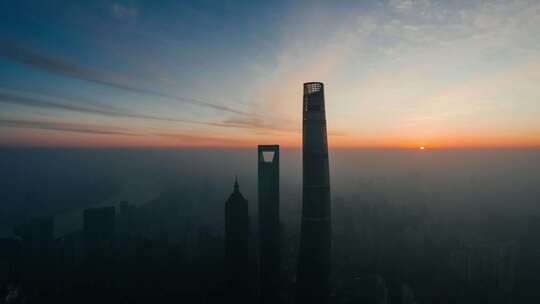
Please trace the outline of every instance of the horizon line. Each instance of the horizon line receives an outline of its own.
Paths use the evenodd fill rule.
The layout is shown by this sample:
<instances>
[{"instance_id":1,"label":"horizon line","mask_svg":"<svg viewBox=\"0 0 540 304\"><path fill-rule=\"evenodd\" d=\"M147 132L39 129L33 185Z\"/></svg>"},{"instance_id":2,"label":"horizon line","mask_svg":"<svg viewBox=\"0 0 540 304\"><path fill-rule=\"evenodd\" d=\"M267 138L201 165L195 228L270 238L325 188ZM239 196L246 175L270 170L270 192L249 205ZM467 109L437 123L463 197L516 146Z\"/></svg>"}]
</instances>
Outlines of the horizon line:
<instances>
[{"instance_id":1,"label":"horizon line","mask_svg":"<svg viewBox=\"0 0 540 304\"><path fill-rule=\"evenodd\" d=\"M251 145L43 145L21 144L4 144L0 143L0 149L19 148L40 149L195 149L199 148L210 149L244 149L255 148L259 145L269 144L264 142ZM475 146L469 145L437 146L433 146L424 145L425 149L421 152L426 152L432 150L470 149L540 149L540 144L538 145L481 145ZM372 145L358 146L329 145L329 149L363 149L367 150L371 149L408 150L420 150L420 146L396 146L382 145L378 146ZM302 145L282 145L273 141L272 145L278 145L282 148L287 149L301 149Z\"/></svg>"}]
</instances>

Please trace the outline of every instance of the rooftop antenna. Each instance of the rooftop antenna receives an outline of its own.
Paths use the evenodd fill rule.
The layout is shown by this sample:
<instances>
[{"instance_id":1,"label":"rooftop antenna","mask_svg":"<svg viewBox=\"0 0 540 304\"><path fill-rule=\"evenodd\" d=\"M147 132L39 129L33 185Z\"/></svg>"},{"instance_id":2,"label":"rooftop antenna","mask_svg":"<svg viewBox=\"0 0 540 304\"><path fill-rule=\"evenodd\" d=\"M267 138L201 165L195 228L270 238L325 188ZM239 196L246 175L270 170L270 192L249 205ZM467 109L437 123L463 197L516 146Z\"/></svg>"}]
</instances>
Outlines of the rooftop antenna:
<instances>
[{"instance_id":1,"label":"rooftop antenna","mask_svg":"<svg viewBox=\"0 0 540 304\"><path fill-rule=\"evenodd\" d=\"M235 181L234 188L234 192L239 192L238 176L239 175L235 174Z\"/></svg>"}]
</instances>

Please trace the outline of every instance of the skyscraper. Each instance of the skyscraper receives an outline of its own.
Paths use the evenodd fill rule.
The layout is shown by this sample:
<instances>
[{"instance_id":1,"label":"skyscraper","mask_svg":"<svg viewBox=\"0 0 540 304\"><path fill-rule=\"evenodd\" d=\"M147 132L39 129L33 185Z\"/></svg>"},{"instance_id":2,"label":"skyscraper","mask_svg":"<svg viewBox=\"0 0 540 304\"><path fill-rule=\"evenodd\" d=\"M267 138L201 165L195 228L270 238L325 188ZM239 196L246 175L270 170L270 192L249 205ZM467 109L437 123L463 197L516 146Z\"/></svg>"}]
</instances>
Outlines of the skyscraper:
<instances>
[{"instance_id":1,"label":"skyscraper","mask_svg":"<svg viewBox=\"0 0 540 304\"><path fill-rule=\"evenodd\" d=\"M53 268L54 254L54 232L55 224L54 217L42 217L34 218L27 222L14 228L14 235L20 237L22 246L21 255L21 271L23 276L27 279L37 281L41 281L46 280L51 277L51 272Z\"/></svg>"},{"instance_id":2,"label":"skyscraper","mask_svg":"<svg viewBox=\"0 0 540 304\"><path fill-rule=\"evenodd\" d=\"M318 82L304 83L303 110L303 202L299 256L297 278L297 288L296 293L297 303L326 303L328 299L329 289L331 242L331 209L329 175L329 167L323 84Z\"/></svg>"},{"instance_id":3,"label":"skyscraper","mask_svg":"<svg viewBox=\"0 0 540 304\"><path fill-rule=\"evenodd\" d=\"M115 207L110 206L108 207L104 207L92 208L84 210L83 237L86 258L94 262L108 260L112 257L115 244Z\"/></svg>"},{"instance_id":4,"label":"skyscraper","mask_svg":"<svg viewBox=\"0 0 540 304\"><path fill-rule=\"evenodd\" d=\"M279 145L258 145L258 197L259 231L260 280L260 299L261 303L279 303L280 267L280 237L279 233L280 229L279 206Z\"/></svg>"},{"instance_id":5,"label":"skyscraper","mask_svg":"<svg viewBox=\"0 0 540 304\"><path fill-rule=\"evenodd\" d=\"M27 222L14 228L14 234L22 239L27 249L38 256L46 254L41 250L48 250L52 244L54 237L54 232L55 224L54 217L37 217L39 218L34 218Z\"/></svg>"},{"instance_id":6,"label":"skyscraper","mask_svg":"<svg viewBox=\"0 0 540 304\"><path fill-rule=\"evenodd\" d=\"M0 237L0 282L11 282L18 279L19 275L19 269L21 262L21 243L20 239L13 237Z\"/></svg>"},{"instance_id":7,"label":"skyscraper","mask_svg":"<svg viewBox=\"0 0 540 304\"><path fill-rule=\"evenodd\" d=\"M250 294L249 273L248 249L249 243L249 225L248 202L239 191L239 186L237 181L235 181L234 190L228 199L225 204L225 247L226 259L227 293L230 299L242 303L247 302Z\"/></svg>"},{"instance_id":8,"label":"skyscraper","mask_svg":"<svg viewBox=\"0 0 540 304\"><path fill-rule=\"evenodd\" d=\"M115 257L116 235L116 212L114 206L91 208L84 210L83 217L83 236L85 278L86 284L92 284L96 289L107 288L111 288L114 284L114 271Z\"/></svg>"}]
</instances>

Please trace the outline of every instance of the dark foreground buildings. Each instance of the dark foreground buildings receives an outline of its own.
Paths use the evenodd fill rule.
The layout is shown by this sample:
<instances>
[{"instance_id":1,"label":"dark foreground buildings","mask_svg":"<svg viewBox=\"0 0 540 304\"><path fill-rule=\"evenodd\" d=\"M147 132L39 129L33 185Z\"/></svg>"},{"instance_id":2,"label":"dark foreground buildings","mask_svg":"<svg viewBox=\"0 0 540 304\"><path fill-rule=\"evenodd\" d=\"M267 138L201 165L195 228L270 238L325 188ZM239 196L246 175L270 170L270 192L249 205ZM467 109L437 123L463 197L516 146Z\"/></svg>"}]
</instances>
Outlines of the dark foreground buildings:
<instances>
[{"instance_id":1,"label":"dark foreground buildings","mask_svg":"<svg viewBox=\"0 0 540 304\"><path fill-rule=\"evenodd\" d=\"M227 287L227 295L228 299L236 303L248 303L250 297L249 262L249 256L248 252L249 244L249 225L248 202L240 192L237 180L234 186L234 190L225 204L225 260Z\"/></svg>"},{"instance_id":2,"label":"dark foreground buildings","mask_svg":"<svg viewBox=\"0 0 540 304\"><path fill-rule=\"evenodd\" d=\"M258 199L259 221L259 244L260 266L260 303L279 303L280 271L280 244L279 191L279 145L258 145Z\"/></svg>"},{"instance_id":3,"label":"dark foreground buildings","mask_svg":"<svg viewBox=\"0 0 540 304\"><path fill-rule=\"evenodd\" d=\"M101 293L105 289L114 288L114 281L116 234L116 217L115 206L106 207L92 208L84 210L83 229L84 265L86 275L83 281L88 286L92 286Z\"/></svg>"},{"instance_id":4,"label":"dark foreground buildings","mask_svg":"<svg viewBox=\"0 0 540 304\"><path fill-rule=\"evenodd\" d=\"M21 274L24 278L32 283L34 289L40 289L40 282L50 279L53 272L52 264L54 253L54 228L55 226L54 217L40 217L32 219L25 223L14 228L13 234L19 238L22 242L22 257Z\"/></svg>"},{"instance_id":5,"label":"dark foreground buildings","mask_svg":"<svg viewBox=\"0 0 540 304\"><path fill-rule=\"evenodd\" d=\"M86 258L93 261L97 261L111 258L114 252L115 240L115 207L108 207L92 208L84 210L83 237L84 247Z\"/></svg>"},{"instance_id":6,"label":"dark foreground buildings","mask_svg":"<svg viewBox=\"0 0 540 304\"><path fill-rule=\"evenodd\" d=\"M304 83L303 112L303 203L301 229L301 235L298 265L296 295L297 303L326 303L328 298L329 290L331 242L331 211L329 176L329 169L324 94L324 88L322 83L316 82Z\"/></svg>"}]
</instances>

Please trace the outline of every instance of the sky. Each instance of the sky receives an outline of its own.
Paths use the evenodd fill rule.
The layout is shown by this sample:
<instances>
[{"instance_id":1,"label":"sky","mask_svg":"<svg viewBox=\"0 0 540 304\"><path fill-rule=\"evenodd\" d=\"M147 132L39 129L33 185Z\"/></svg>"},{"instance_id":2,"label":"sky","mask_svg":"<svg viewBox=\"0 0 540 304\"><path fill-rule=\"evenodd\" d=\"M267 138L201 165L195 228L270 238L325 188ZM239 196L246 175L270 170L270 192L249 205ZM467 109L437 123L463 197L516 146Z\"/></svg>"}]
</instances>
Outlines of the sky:
<instances>
[{"instance_id":1,"label":"sky","mask_svg":"<svg viewBox=\"0 0 540 304\"><path fill-rule=\"evenodd\" d=\"M85 1L42 1L9 0L0 2L0 146L77 146L90 147L177 146L240 147L261 144L279 144L286 147L301 146L302 84L311 81L324 82L329 142L331 147L447 148L452 147L540 147L540 0L473 1L469 0L277 1L123 1L107 0Z\"/></svg>"}]
</instances>

